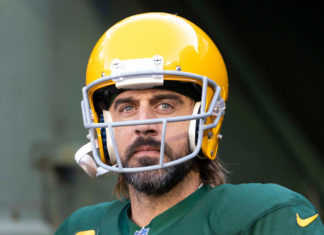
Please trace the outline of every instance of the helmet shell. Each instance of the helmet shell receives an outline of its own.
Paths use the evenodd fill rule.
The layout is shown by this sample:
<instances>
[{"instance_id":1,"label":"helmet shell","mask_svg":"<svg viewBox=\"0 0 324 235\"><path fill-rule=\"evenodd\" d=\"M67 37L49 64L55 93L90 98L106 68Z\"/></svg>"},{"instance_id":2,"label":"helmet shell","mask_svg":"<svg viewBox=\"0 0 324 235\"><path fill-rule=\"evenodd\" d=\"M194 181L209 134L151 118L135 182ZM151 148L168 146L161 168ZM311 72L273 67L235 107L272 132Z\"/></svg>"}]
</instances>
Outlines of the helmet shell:
<instances>
[{"instance_id":1,"label":"helmet shell","mask_svg":"<svg viewBox=\"0 0 324 235\"><path fill-rule=\"evenodd\" d=\"M206 33L193 23L183 18L176 15L165 13L145 13L129 17L119 22L106 31L97 42L90 56L87 68L86 77L86 86L103 76L107 76L111 75L111 63L114 59L125 60L145 58L151 58L156 55L163 56L163 70L179 70L205 76L216 82L221 89L220 95L225 102L228 96L228 81L226 68L222 57L216 46ZM202 148L204 154L207 158L214 159L218 148L218 136L223 118L223 116L216 127L210 130L205 131L203 139ZM112 80L95 86L89 90L89 100L95 122L98 122L98 115L95 111L93 101L93 93L97 90L105 86L111 86L116 85ZM171 80L201 84L201 81L186 77L164 76L164 80ZM97 129L101 159L105 162L102 144L101 131ZM213 89L207 88L206 110L214 93ZM206 123L211 123L213 120L213 116L207 119Z\"/></svg>"}]
</instances>

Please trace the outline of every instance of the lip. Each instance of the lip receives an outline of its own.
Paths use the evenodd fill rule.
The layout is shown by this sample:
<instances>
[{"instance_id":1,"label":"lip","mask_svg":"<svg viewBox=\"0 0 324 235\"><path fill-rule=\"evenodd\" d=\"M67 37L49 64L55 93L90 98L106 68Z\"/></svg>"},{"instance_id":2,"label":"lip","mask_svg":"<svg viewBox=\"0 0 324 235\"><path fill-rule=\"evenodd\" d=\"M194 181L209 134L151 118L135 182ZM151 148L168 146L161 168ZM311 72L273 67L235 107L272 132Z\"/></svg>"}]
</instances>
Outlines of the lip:
<instances>
[{"instance_id":1,"label":"lip","mask_svg":"<svg viewBox=\"0 0 324 235\"><path fill-rule=\"evenodd\" d=\"M134 157L149 156L156 157L154 156L159 157L160 155L160 149L159 147L147 146L141 146L137 148L136 148L134 152Z\"/></svg>"}]
</instances>

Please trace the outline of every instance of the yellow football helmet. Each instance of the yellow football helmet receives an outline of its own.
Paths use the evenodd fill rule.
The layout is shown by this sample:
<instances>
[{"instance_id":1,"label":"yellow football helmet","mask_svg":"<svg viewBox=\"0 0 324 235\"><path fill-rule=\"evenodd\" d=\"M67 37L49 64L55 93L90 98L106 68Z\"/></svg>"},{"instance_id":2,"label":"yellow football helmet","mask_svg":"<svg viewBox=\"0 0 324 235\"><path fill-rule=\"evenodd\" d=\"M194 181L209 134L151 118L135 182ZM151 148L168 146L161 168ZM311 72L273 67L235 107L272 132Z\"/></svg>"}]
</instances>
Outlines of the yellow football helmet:
<instances>
[{"instance_id":1,"label":"yellow football helmet","mask_svg":"<svg viewBox=\"0 0 324 235\"><path fill-rule=\"evenodd\" d=\"M179 16L165 13L146 13L129 17L117 23L104 33L95 46L92 52L88 63L86 75L86 85L83 89L82 109L85 128L89 129L89 135L90 143L79 150L76 154L76 161L91 175L99 175L108 171L123 172L132 172L159 169L186 161L196 156L202 150L204 158L212 159L216 157L220 129L223 118L228 92L228 85L227 72L222 56L215 45L205 32L191 22ZM142 89L154 87L165 86L172 83L179 87L183 84L193 84L200 89L199 94L200 98L192 115L183 119L178 117L165 120L155 119L117 123L112 122L109 112L100 110L96 105L95 98L98 91L111 87L116 90L131 89ZM193 152L189 155L177 160L153 166L132 168L123 168L113 135L113 127L150 123L165 123L184 120L191 120L189 131L189 139L190 147ZM198 93L193 90L191 94ZM163 138L160 146L164 144ZM92 151L93 156L88 155Z\"/></svg>"}]
</instances>

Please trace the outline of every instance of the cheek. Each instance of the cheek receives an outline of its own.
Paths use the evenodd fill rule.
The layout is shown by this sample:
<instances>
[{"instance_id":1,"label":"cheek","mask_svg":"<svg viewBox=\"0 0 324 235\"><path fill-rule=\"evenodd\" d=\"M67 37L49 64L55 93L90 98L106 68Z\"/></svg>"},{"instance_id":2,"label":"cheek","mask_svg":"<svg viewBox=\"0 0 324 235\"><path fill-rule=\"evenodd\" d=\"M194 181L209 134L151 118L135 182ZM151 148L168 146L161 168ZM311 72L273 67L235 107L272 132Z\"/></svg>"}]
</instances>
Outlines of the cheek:
<instances>
[{"instance_id":1,"label":"cheek","mask_svg":"<svg viewBox=\"0 0 324 235\"><path fill-rule=\"evenodd\" d=\"M191 121L187 121L183 122L179 122L169 123L167 127L166 134L166 140L170 145L174 142L178 142L177 143L185 141L186 143L188 139L188 130L190 122Z\"/></svg>"},{"instance_id":2,"label":"cheek","mask_svg":"<svg viewBox=\"0 0 324 235\"><path fill-rule=\"evenodd\" d=\"M181 121L183 122L178 122L168 123L167 126L167 132L174 133L188 133L188 129L189 127L190 121Z\"/></svg>"},{"instance_id":3,"label":"cheek","mask_svg":"<svg viewBox=\"0 0 324 235\"><path fill-rule=\"evenodd\" d=\"M180 156L182 157L189 154L190 152L188 142L189 141L188 134L188 130L190 122L191 121L188 121L184 122L172 123L167 131L166 136L166 142L172 149L174 156L172 156L177 158Z\"/></svg>"},{"instance_id":4,"label":"cheek","mask_svg":"<svg viewBox=\"0 0 324 235\"><path fill-rule=\"evenodd\" d=\"M123 153L124 149L126 149L129 143L131 142L130 137L130 127L118 127L114 128L114 134L117 147L120 154Z\"/></svg>"}]
</instances>

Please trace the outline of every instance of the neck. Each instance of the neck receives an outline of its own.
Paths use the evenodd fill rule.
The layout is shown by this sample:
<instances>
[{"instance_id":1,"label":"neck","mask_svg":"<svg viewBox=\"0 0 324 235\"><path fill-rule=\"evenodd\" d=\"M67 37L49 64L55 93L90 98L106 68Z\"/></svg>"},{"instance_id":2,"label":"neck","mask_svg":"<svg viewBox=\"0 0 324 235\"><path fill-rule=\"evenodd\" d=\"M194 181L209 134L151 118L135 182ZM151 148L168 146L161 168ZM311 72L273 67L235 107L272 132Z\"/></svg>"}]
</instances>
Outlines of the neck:
<instances>
[{"instance_id":1,"label":"neck","mask_svg":"<svg viewBox=\"0 0 324 235\"><path fill-rule=\"evenodd\" d=\"M201 183L199 172L192 170L181 182L168 192L162 195L154 196L143 193L137 191L129 185L129 193L131 204L131 213L130 217L134 223L141 227L144 227L150 223L153 218L162 213L168 209L172 207L187 197L191 194L196 191Z\"/></svg>"}]
</instances>

